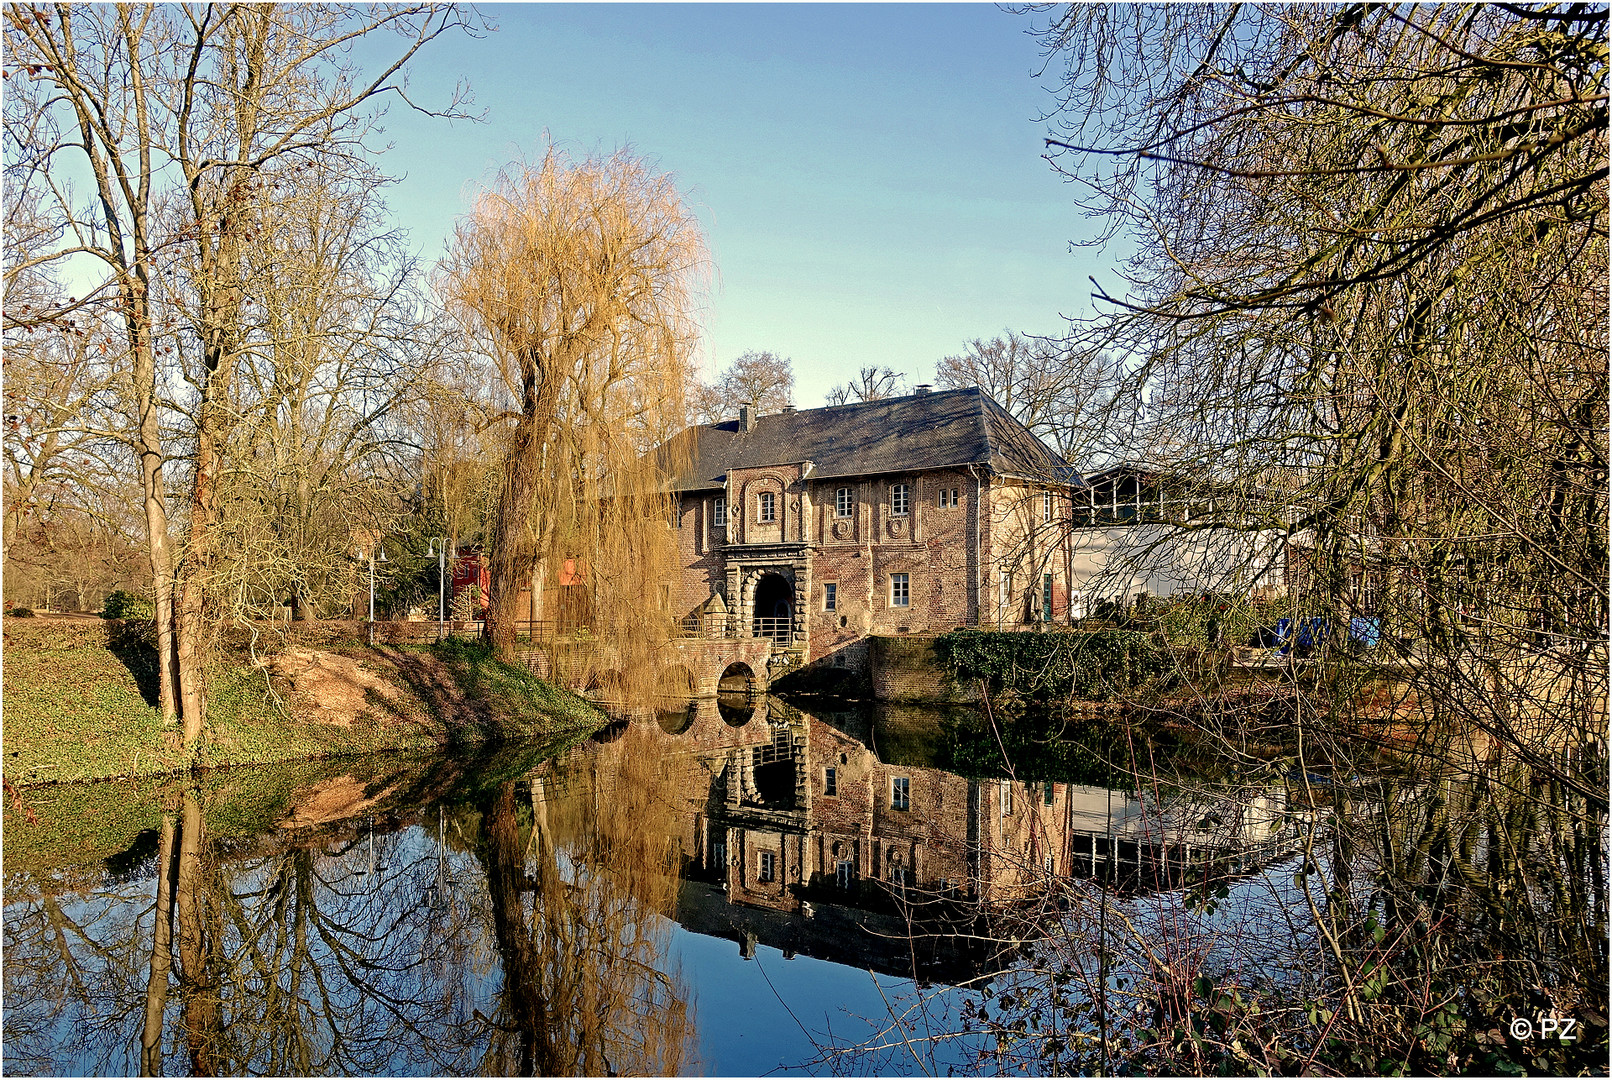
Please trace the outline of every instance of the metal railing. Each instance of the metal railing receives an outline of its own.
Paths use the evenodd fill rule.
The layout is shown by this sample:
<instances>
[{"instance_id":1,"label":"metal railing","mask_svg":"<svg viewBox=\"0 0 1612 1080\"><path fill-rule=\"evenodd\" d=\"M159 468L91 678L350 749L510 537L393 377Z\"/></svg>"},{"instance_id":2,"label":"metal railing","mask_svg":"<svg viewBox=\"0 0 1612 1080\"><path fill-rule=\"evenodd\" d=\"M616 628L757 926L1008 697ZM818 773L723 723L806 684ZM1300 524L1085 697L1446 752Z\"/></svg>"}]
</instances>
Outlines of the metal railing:
<instances>
[{"instance_id":1,"label":"metal railing","mask_svg":"<svg viewBox=\"0 0 1612 1080\"><path fill-rule=\"evenodd\" d=\"M757 617L752 618L751 636L757 638L769 638L777 645L789 645L793 639L793 619L789 617Z\"/></svg>"}]
</instances>

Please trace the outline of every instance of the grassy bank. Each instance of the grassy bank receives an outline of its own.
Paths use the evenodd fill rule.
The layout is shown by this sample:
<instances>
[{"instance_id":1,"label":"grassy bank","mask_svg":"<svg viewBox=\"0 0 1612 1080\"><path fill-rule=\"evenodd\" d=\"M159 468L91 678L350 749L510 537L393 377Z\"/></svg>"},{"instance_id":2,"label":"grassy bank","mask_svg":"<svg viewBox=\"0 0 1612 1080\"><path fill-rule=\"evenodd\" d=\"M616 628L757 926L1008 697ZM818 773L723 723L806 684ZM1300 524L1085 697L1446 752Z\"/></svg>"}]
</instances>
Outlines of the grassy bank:
<instances>
[{"instance_id":1,"label":"grassy bank","mask_svg":"<svg viewBox=\"0 0 1612 1080\"><path fill-rule=\"evenodd\" d=\"M378 647L336 643L264 655L261 642L226 642L208 669L209 724L193 756L185 752L176 729L163 726L156 707L155 653L113 623L6 620L4 626L4 776L11 786L162 774L186 769L313 759L383 751L547 738L600 726L606 718L584 700L492 659L480 645L452 641L429 647Z\"/></svg>"}]
</instances>

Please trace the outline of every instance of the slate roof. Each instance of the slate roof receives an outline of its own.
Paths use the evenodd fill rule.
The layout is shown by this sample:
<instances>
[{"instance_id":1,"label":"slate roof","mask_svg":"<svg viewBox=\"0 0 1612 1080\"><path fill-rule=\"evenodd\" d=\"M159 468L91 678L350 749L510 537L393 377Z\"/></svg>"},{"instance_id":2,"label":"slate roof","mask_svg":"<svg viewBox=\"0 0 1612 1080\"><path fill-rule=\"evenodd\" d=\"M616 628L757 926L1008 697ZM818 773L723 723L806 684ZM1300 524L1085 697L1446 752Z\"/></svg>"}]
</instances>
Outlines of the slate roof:
<instances>
[{"instance_id":1,"label":"slate roof","mask_svg":"<svg viewBox=\"0 0 1612 1080\"><path fill-rule=\"evenodd\" d=\"M977 387L760 416L747 434L739 432L737 420L688 428L677 439L692 442L692 464L673 481L673 491L713 490L722 487L725 475L734 469L813 461L812 480L917 471L966 465L980 465L996 475L1075 487L1086 486L1077 471Z\"/></svg>"}]
</instances>

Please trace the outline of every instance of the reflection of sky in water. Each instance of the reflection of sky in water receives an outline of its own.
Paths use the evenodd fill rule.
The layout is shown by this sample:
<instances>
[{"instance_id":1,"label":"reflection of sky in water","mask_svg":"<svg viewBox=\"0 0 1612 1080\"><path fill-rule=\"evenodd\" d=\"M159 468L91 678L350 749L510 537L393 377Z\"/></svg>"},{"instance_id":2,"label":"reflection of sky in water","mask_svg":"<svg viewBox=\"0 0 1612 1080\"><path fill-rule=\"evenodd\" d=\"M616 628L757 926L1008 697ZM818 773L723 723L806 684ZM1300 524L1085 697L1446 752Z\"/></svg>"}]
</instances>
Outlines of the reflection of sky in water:
<instances>
[{"instance_id":1,"label":"reflection of sky in water","mask_svg":"<svg viewBox=\"0 0 1612 1080\"><path fill-rule=\"evenodd\" d=\"M913 982L798 955L787 961L778 949L757 944L753 961L742 959L738 942L676 929L669 950L694 988L699 1038L699 1067L709 1075L756 1076L772 1071L801 1069L816 1074L902 1075L922 1072L904 1046L833 1063L821 1060L827 1046L854 1046L875 1037L888 1022L887 1006L901 1014L917 1001ZM962 994L933 988L921 992L937 1014ZM945 1074L947 1064L962 1069L966 1063L955 1045L939 1057L939 1072ZM935 1018L937 1031L951 1026L938 1021L955 1018L952 1012Z\"/></svg>"},{"instance_id":2,"label":"reflection of sky in water","mask_svg":"<svg viewBox=\"0 0 1612 1080\"><path fill-rule=\"evenodd\" d=\"M509 1058L484 1058L507 1032L506 956L507 925L495 931L491 817L498 801L473 788L447 802L394 806L376 819L419 821L392 833L359 817L292 834L274 828L259 837L207 837L235 912L221 923L221 956L242 957L276 936L281 948L303 930L323 984L316 995L302 987L303 1013L265 1023L255 995L283 973L255 982L248 963L230 988L225 1019L240 1055L224 1062L253 1072L276 1067L276 1042L304 1039L313 1051L306 1072L413 1074L472 1073L509 1066ZM824 899L813 922L772 909L740 908L710 872L685 881L683 919L706 934L650 917L665 936L638 937L646 909L624 895L656 879L644 852L665 850L659 828L680 832L695 811L707 809L704 786L662 818L667 792L636 804L629 798L667 779L657 757L611 757L633 743L624 730L591 772L582 757L520 787L513 820L507 802L499 812L512 829L501 866L504 899L530 905L534 888L584 905L568 925L579 935L598 928L685 987L694 1020L694 1058L682 1067L710 1075L968 1073L982 1048L977 1040L941 1039L932 1055L922 1035L955 1033L965 993L813 958L806 949L836 956L866 912ZM130 1074L138 1072L156 889L155 858L149 854L127 882L98 873L100 866L6 877L4 1066L9 1073ZM1095 787L1067 783L1059 789L1073 827L1123 835L1144 824L1136 800ZM1231 912L1273 928L1295 904L1288 867L1285 892L1262 875L1234 884L1219 913L1204 919L1212 939ZM1183 910L1179 894L1136 898L1124 905L1135 924L1161 929L1207 915ZM730 716L713 709L707 734L719 751L731 742L744 753L763 753L776 742L772 724L741 733ZM165 1006L165 1070L189 1072L177 982ZM319 925L293 926L294 914L271 912L275 889L298 874ZM548 926L520 927L540 955L535 971L559 954ZM737 939L745 926L799 954L755 941L751 960ZM596 826L606 842L597 860L584 842ZM661 1016L683 991L673 990L645 1015ZM1243 941L1228 958L1262 966ZM1091 953L1075 932L1060 936L1062 947ZM887 970L904 970L904 946L882 962ZM1020 792L1021 806L1043 802L1035 788ZM69 925L57 928L42 888ZM655 762L646 773L626 769L631 760ZM61 960L58 943L72 945L72 965ZM980 796L994 814L997 787ZM402 1018L380 996L404 1005ZM243 769L231 779L252 786ZM892 1030L898 1020L912 1044ZM600 916L615 911L613 930ZM533 811L534 790L546 810ZM694 772L702 785L716 774ZM88 893L78 886L103 877Z\"/></svg>"},{"instance_id":3,"label":"reflection of sky in water","mask_svg":"<svg viewBox=\"0 0 1612 1080\"><path fill-rule=\"evenodd\" d=\"M888 1017L887 1008L906 1010L917 1000L912 982L864 971L799 955L787 960L779 950L759 944L751 961L742 958L738 941L698 934L673 924L664 969L681 973L692 991L699 1044L694 1069L709 1075L757 1075L778 1071L902 1074L919 1071L904 1047L833 1063L820 1060L826 1046L859 1044L876 1035ZM131 1074L138 1071L141 996L150 946L155 877L145 875L126 882L109 882L88 894L64 894L55 901L62 918L92 939L137 943L103 972L118 985L105 990L123 1004L96 1018L70 1007L33 1030L27 1041L32 1049L48 1048L48 1061L17 1059L12 1022L39 1004L7 995L6 1072L44 1071L58 1075ZM439 880L436 829L415 827L375 837L375 873L369 874L370 850L367 834L340 856L315 855L322 907L339 907L334 891L350 896L375 891L384 894L383 922L403 916L409 906L434 907L430 886ZM442 879L453 882L446 899L436 899L435 909L485 903L483 868L464 851L447 851L442 863ZM476 1010L491 1015L503 975L496 953L466 972L455 1016L468 1020ZM267 884L267 865L250 859L228 870L236 895L260 894ZM429 939L444 929L444 921L428 916L420 927L425 937L394 942L393 961L403 948L428 957L440 943ZM417 1047L399 1046L390 1057L390 1071L399 1076L432 1071ZM27 943L13 941L14 920L38 905L25 899L5 906L7 958L16 962ZM168 1001L167 1064L185 1071L174 1026L178 994ZM93 980L100 969L96 957L82 956L83 974ZM575 864L561 851L561 877L574 881ZM78 932L68 929L67 936L82 947ZM943 1057L941 1068L962 1061Z\"/></svg>"}]
</instances>

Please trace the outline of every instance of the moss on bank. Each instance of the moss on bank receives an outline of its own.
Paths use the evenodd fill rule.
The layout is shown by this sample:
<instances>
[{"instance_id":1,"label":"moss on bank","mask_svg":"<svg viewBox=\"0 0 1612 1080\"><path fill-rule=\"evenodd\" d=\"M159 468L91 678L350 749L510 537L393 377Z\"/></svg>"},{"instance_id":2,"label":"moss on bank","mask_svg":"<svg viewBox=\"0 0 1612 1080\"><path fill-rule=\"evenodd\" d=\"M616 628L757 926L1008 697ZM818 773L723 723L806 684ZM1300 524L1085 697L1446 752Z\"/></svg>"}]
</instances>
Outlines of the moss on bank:
<instances>
[{"instance_id":1,"label":"moss on bank","mask_svg":"<svg viewBox=\"0 0 1612 1080\"><path fill-rule=\"evenodd\" d=\"M378 648L349 643L328 650L356 661L391 690L384 695L369 691L364 708L348 723L330 723L316 701L254 659L249 648L227 644L208 670L209 722L193 757L184 751L177 729L163 725L157 711L154 653L114 623L17 622L5 620L3 774L12 786L169 773L190 768L257 764L500 741L543 739L602 726L607 717L577 696L544 683L521 668L499 663L479 644L450 641L430 647Z\"/></svg>"}]
</instances>

